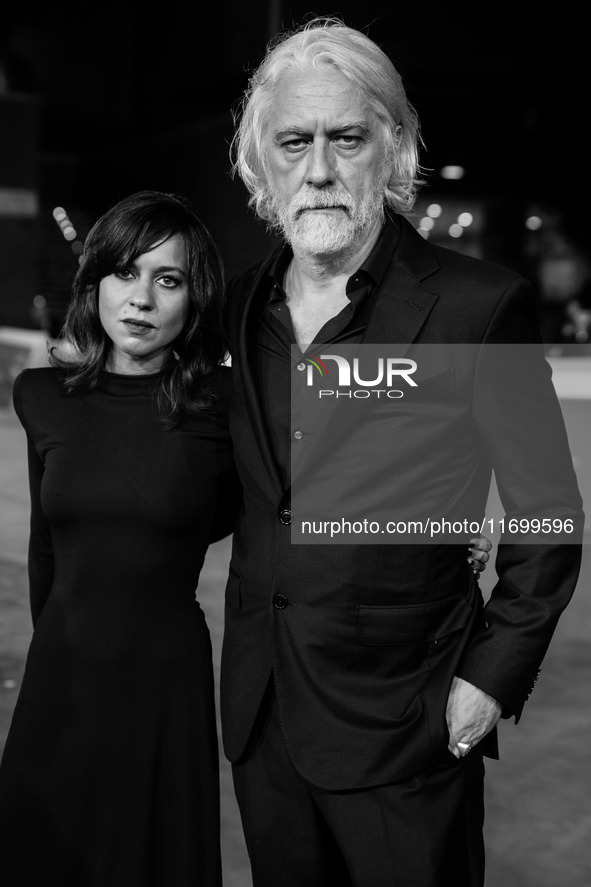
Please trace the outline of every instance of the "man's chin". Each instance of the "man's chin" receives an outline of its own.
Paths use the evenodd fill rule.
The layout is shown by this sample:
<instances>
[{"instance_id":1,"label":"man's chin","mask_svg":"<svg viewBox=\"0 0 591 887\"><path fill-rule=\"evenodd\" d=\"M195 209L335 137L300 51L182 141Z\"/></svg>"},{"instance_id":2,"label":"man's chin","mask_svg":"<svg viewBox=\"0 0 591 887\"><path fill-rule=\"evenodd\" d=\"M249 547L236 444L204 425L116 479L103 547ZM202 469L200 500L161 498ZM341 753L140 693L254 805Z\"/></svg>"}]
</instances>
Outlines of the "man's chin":
<instances>
[{"instance_id":1,"label":"man's chin","mask_svg":"<svg viewBox=\"0 0 591 887\"><path fill-rule=\"evenodd\" d=\"M306 237L302 238L292 237L289 242L295 254L306 254L315 256L319 258L324 257L336 257L348 251L353 245L353 238L324 240Z\"/></svg>"},{"instance_id":2,"label":"man's chin","mask_svg":"<svg viewBox=\"0 0 591 887\"><path fill-rule=\"evenodd\" d=\"M343 217L343 213L332 213L307 213L286 231L286 236L295 251L301 251L323 255L330 255L337 254L348 248L355 237L355 230L348 220ZM339 224L336 218L343 218L343 221Z\"/></svg>"}]
</instances>

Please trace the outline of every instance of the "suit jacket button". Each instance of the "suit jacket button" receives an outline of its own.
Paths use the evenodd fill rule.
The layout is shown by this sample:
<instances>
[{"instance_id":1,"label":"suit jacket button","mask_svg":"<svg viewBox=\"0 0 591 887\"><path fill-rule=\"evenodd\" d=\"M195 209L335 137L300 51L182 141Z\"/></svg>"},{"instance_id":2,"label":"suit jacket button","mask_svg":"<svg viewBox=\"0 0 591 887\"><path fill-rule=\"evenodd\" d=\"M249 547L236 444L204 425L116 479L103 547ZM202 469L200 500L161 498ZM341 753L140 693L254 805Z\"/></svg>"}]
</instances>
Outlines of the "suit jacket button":
<instances>
[{"instance_id":1,"label":"suit jacket button","mask_svg":"<svg viewBox=\"0 0 591 887\"><path fill-rule=\"evenodd\" d=\"M276 594L273 598L273 604L276 609L281 610L288 606L288 599L282 594Z\"/></svg>"},{"instance_id":2,"label":"suit jacket button","mask_svg":"<svg viewBox=\"0 0 591 887\"><path fill-rule=\"evenodd\" d=\"M279 512L279 519L282 524L286 525L290 525L292 520L292 511L288 509L284 509Z\"/></svg>"}]
</instances>

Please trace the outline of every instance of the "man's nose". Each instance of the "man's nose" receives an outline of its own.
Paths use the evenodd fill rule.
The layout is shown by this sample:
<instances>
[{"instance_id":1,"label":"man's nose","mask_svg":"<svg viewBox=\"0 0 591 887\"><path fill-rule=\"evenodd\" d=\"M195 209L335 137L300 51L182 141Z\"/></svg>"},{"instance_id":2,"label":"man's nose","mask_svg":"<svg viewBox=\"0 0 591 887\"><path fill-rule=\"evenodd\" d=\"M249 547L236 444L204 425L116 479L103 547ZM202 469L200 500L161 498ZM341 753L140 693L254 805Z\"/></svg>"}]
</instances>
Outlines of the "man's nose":
<instances>
[{"instance_id":1,"label":"man's nose","mask_svg":"<svg viewBox=\"0 0 591 887\"><path fill-rule=\"evenodd\" d=\"M324 141L313 142L308 155L309 160L307 171L307 183L319 187L333 183L336 177L334 165L334 155L329 142Z\"/></svg>"},{"instance_id":2,"label":"man's nose","mask_svg":"<svg viewBox=\"0 0 591 887\"><path fill-rule=\"evenodd\" d=\"M140 278L136 282L130 295L130 304L135 307L142 310L151 310L154 306L154 295L151 281Z\"/></svg>"}]
</instances>

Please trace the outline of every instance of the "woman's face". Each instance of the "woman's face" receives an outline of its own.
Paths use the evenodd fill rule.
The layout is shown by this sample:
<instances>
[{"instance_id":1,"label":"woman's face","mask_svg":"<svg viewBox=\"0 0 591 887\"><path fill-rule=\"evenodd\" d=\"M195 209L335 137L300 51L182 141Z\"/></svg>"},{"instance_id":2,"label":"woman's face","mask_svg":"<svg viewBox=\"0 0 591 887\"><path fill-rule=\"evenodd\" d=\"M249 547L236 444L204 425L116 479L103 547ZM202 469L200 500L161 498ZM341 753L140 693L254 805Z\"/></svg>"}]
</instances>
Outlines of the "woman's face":
<instances>
[{"instance_id":1,"label":"woman's face","mask_svg":"<svg viewBox=\"0 0 591 887\"><path fill-rule=\"evenodd\" d=\"M112 344L105 368L112 372L126 374L142 374L158 372L168 359L174 341L181 331L188 316L190 299L187 263L185 245L181 235L176 234L139 256L124 270L107 276L100 281L98 304L101 323Z\"/></svg>"}]
</instances>

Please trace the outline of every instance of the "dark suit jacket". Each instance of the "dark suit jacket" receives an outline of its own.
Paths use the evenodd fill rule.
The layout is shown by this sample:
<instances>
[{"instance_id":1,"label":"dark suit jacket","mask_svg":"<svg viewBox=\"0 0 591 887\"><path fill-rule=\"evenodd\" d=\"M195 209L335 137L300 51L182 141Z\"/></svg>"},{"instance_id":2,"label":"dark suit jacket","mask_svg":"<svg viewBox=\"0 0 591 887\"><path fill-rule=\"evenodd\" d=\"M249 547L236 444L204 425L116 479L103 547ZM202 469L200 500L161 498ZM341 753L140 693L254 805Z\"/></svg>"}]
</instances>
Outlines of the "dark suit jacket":
<instances>
[{"instance_id":1,"label":"dark suit jacket","mask_svg":"<svg viewBox=\"0 0 591 887\"><path fill-rule=\"evenodd\" d=\"M290 490L283 490L266 431L273 418L262 415L251 361L257 312L266 291L261 285L269 260L234 280L229 287L228 311L234 381L230 426L244 493L244 508L235 531L226 600L221 686L222 729L226 755L234 762L243 754L271 672L274 678L284 736L294 765L307 780L324 789L352 789L382 784L411 775L446 752L448 738L445 715L448 690L456 673L499 700L517 718L532 687L558 618L574 590L580 563L580 545L501 545L495 562L499 580L486 607L467 561L465 545L293 545L285 513L290 507ZM366 343L539 343L530 285L514 272L428 244L405 219L395 216L391 231L397 245L364 333ZM581 502L559 408L542 350L534 365L536 398L524 397L530 414L517 414L514 399L499 399L492 428L490 409L483 416L477 397L466 406L471 437L465 445L470 475L485 501L493 467L505 509L512 514L581 518ZM550 444L531 430L541 419L552 431ZM544 471L552 465L551 489ZM532 468L532 450L539 454Z\"/></svg>"}]
</instances>

